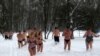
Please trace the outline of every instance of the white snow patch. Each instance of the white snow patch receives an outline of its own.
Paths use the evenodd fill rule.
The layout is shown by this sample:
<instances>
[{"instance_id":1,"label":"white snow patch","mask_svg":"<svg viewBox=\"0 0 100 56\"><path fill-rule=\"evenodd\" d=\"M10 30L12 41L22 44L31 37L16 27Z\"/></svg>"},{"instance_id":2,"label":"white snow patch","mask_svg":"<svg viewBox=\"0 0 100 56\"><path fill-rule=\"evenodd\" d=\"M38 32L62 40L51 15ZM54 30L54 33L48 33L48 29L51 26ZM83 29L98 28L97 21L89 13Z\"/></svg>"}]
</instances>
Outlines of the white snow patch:
<instances>
[{"instance_id":1,"label":"white snow patch","mask_svg":"<svg viewBox=\"0 0 100 56\"><path fill-rule=\"evenodd\" d=\"M50 38L45 41L47 42L44 42L44 48L43 53L37 53L37 55L35 56L100 56L100 52L99 54L100 50L100 45L99 47L100 43L99 45L100 41L100 38L94 38L93 49L93 50L86 51L85 46L85 39L81 37L83 36L85 31L80 31L80 38L79 36L79 32L78 31L74 31L75 35L74 34L75 38L76 39L70 40L72 41L71 44L72 42L71 46L71 50L69 52L68 50L64 51L64 42L63 44L64 41L62 36L60 36L60 43L56 45L55 44L53 39L52 38L52 33L50 33L49 37ZM13 39L11 40L3 40L5 39L1 36L3 35L0 35L0 56L29 56L28 47L28 45L25 46L19 49L17 43L17 38L15 33L13 36Z\"/></svg>"}]
</instances>

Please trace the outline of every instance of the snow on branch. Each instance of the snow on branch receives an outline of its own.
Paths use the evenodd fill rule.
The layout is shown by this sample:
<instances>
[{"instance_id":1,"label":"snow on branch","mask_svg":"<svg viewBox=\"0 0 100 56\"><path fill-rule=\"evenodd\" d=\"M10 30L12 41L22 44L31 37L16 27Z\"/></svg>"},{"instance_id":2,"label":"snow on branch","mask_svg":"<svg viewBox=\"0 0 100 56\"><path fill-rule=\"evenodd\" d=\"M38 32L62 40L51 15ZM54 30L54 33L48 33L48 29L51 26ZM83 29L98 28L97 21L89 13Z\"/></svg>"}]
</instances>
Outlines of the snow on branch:
<instances>
[{"instance_id":1,"label":"snow on branch","mask_svg":"<svg viewBox=\"0 0 100 56\"><path fill-rule=\"evenodd\" d=\"M79 27L83 27L83 25L81 26L76 27L72 30L75 30L79 28Z\"/></svg>"},{"instance_id":2,"label":"snow on branch","mask_svg":"<svg viewBox=\"0 0 100 56\"><path fill-rule=\"evenodd\" d=\"M94 0L95 6L94 4L94 9L97 9L98 5L96 1L97 0Z\"/></svg>"},{"instance_id":3,"label":"snow on branch","mask_svg":"<svg viewBox=\"0 0 100 56\"><path fill-rule=\"evenodd\" d=\"M79 1L76 6L72 11L70 14L70 16L72 16L74 12L78 7L80 4L81 0L79 0Z\"/></svg>"}]
</instances>

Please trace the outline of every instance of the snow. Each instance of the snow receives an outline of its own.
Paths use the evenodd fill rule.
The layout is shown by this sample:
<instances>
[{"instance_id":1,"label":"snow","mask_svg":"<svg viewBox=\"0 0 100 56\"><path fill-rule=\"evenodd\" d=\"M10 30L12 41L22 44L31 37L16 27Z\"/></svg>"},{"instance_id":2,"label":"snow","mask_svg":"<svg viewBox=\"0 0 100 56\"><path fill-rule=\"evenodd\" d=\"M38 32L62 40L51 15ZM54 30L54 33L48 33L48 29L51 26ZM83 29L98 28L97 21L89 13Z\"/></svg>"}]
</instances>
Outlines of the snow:
<instances>
[{"instance_id":1,"label":"snow","mask_svg":"<svg viewBox=\"0 0 100 56\"><path fill-rule=\"evenodd\" d=\"M93 49L88 51L86 51L85 46L85 40L84 42L85 39L81 37L83 36L85 31L80 31L80 32L81 33L79 37L79 32L78 31L73 32L76 34L74 34L75 38L76 39L71 40L72 42L71 46L71 50L70 51L66 50L66 52L63 47L64 47L63 41L63 37L61 35L60 39L60 43L56 45L55 44L53 38L52 40L52 36L50 33L49 38L49 39L44 42L44 48L43 53L37 53L36 56L100 56L100 52L99 54L100 50L100 45L99 47L100 39L100 38L94 38ZM16 32L13 36L13 39L11 40L5 40L2 36L1 34L0 37L0 56L29 56L28 47L28 45L25 46L19 49L17 43Z\"/></svg>"}]
</instances>

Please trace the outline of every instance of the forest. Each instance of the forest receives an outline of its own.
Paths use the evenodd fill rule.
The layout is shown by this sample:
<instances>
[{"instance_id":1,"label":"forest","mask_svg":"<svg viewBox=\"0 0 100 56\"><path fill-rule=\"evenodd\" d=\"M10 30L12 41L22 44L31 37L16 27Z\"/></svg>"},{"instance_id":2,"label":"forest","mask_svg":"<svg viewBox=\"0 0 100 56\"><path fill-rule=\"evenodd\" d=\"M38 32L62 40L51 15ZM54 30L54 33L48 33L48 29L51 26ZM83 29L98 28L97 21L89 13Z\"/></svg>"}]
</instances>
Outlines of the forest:
<instances>
[{"instance_id":1,"label":"forest","mask_svg":"<svg viewBox=\"0 0 100 56\"><path fill-rule=\"evenodd\" d=\"M59 27L62 31L65 27L69 27L73 30L86 30L87 27L92 27L95 32L98 32L100 29L100 0L0 0L0 32L9 31L15 31L24 30L35 27L37 28L41 28L42 30L46 32L46 31L50 31L55 27Z\"/></svg>"}]
</instances>

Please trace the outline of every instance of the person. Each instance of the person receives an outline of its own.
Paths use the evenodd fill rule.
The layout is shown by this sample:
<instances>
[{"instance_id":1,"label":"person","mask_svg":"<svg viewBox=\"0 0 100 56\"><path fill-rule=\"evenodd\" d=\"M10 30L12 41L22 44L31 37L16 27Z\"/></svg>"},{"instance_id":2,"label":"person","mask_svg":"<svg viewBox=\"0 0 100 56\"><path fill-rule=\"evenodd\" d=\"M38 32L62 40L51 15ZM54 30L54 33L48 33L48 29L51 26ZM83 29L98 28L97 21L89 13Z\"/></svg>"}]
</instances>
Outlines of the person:
<instances>
[{"instance_id":1,"label":"person","mask_svg":"<svg viewBox=\"0 0 100 56\"><path fill-rule=\"evenodd\" d=\"M32 30L30 29L28 29L27 32L26 37L27 35L27 39L28 39L30 34L31 34Z\"/></svg>"},{"instance_id":2,"label":"person","mask_svg":"<svg viewBox=\"0 0 100 56\"><path fill-rule=\"evenodd\" d=\"M17 33L18 45L19 49L20 48L24 45L23 42L24 41L23 34L20 30L18 34Z\"/></svg>"},{"instance_id":3,"label":"person","mask_svg":"<svg viewBox=\"0 0 100 56\"><path fill-rule=\"evenodd\" d=\"M33 27L32 31L35 32L35 37L38 37L38 34L39 30L35 27Z\"/></svg>"},{"instance_id":4,"label":"person","mask_svg":"<svg viewBox=\"0 0 100 56\"><path fill-rule=\"evenodd\" d=\"M26 45L28 43L28 39L29 39L31 33L33 32L32 29L27 29L26 32Z\"/></svg>"},{"instance_id":5,"label":"person","mask_svg":"<svg viewBox=\"0 0 100 56\"><path fill-rule=\"evenodd\" d=\"M55 27L54 31L53 29L53 34L52 35L54 38L55 44L59 43L59 42L60 30L59 31L58 27Z\"/></svg>"},{"instance_id":6,"label":"person","mask_svg":"<svg viewBox=\"0 0 100 56\"><path fill-rule=\"evenodd\" d=\"M35 56L36 54L36 43L37 45L36 41L35 34L34 32L31 32L30 36L29 34L28 43L29 43L28 48L30 55L31 56Z\"/></svg>"},{"instance_id":7,"label":"person","mask_svg":"<svg viewBox=\"0 0 100 56\"><path fill-rule=\"evenodd\" d=\"M37 50L38 52L42 52L43 50L43 42L42 35L42 31L39 31L38 35L37 36Z\"/></svg>"},{"instance_id":8,"label":"person","mask_svg":"<svg viewBox=\"0 0 100 56\"><path fill-rule=\"evenodd\" d=\"M63 32L63 34L62 34L64 37L64 50L66 50L67 45L68 47L69 52L70 51L71 43L71 39L72 31L68 28L66 28Z\"/></svg>"},{"instance_id":9,"label":"person","mask_svg":"<svg viewBox=\"0 0 100 56\"><path fill-rule=\"evenodd\" d=\"M6 32L4 34L6 40L9 39L9 34L10 33Z\"/></svg>"},{"instance_id":10,"label":"person","mask_svg":"<svg viewBox=\"0 0 100 56\"><path fill-rule=\"evenodd\" d=\"M27 43L27 34L25 30L24 29L22 36L23 34L23 40L25 46Z\"/></svg>"},{"instance_id":11,"label":"person","mask_svg":"<svg viewBox=\"0 0 100 56\"><path fill-rule=\"evenodd\" d=\"M86 36L86 41L85 39L86 45L86 50L90 49L88 48L92 49L93 39L94 35L95 37L99 37L99 35L97 36L94 32L93 33L91 28L90 28L88 28L83 37L85 38Z\"/></svg>"}]
</instances>

